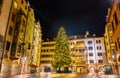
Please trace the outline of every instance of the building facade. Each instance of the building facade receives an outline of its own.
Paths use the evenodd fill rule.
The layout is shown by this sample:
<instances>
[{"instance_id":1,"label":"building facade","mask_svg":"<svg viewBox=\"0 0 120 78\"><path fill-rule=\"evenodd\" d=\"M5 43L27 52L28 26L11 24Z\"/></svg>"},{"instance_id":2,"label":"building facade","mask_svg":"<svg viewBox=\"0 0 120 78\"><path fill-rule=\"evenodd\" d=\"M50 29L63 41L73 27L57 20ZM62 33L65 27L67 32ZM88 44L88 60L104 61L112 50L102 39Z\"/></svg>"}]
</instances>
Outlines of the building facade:
<instances>
[{"instance_id":1,"label":"building facade","mask_svg":"<svg viewBox=\"0 0 120 78\"><path fill-rule=\"evenodd\" d=\"M113 5L112 8L108 8L108 13L106 21L105 30L105 35L104 33L105 40L105 44L106 48L107 58L108 64L112 66L113 73L117 74L117 70L116 66L117 62L115 48L115 44L112 37L113 35L113 30L114 32L113 28L113 24L112 17L114 16L112 16L115 10L113 10Z\"/></svg>"},{"instance_id":2,"label":"building facade","mask_svg":"<svg viewBox=\"0 0 120 78\"><path fill-rule=\"evenodd\" d=\"M13 28L14 29L12 42L10 54L10 58L12 62L12 65L11 74L16 75L14 74L19 74L24 73L20 70L22 69L22 64L21 66L22 61L21 61L22 59L20 58L24 58L24 54L25 54L24 48L25 42L24 43L25 39L25 33L27 20L28 8L28 3L24 0L19 1L21 0L16 0L12 1L14 2L13 4L15 5L13 9L10 9L14 11L11 12L11 19L10 23L13 21L15 24ZM6 44L6 48L8 46L7 42ZM7 36L6 37L7 39Z\"/></svg>"},{"instance_id":3,"label":"building facade","mask_svg":"<svg viewBox=\"0 0 120 78\"><path fill-rule=\"evenodd\" d=\"M0 3L0 22L1 20L0 27L0 57L2 61L1 66L1 75L5 76L6 75L11 75L24 74L31 73L31 68L32 70L33 69L35 65L35 68L36 66L35 71L39 72L40 56L41 49L42 33L40 24L39 20L38 22L35 22L34 11L30 6L30 4L26 1L28 0L11 0L7 1L5 0L1 0ZM32 68L31 63L33 66L33 68ZM3 49L4 47L4 51Z\"/></svg>"},{"instance_id":4,"label":"building facade","mask_svg":"<svg viewBox=\"0 0 120 78\"><path fill-rule=\"evenodd\" d=\"M2 72L3 71L2 66L3 66L3 60L2 62L3 56L3 55L4 49L3 51L4 44L4 40L7 33L6 29L9 27L7 25L9 20L10 14L10 10L13 2L11 1L13 0L6 1L8 0L1 0L0 3L0 22L1 20L0 25L0 72ZM7 58L6 60L8 61L10 59ZM5 70L9 68L9 66L8 64L8 68L5 69ZM4 62L4 63L8 63L6 62ZM9 71L9 70L8 69L8 71Z\"/></svg>"},{"instance_id":5,"label":"building facade","mask_svg":"<svg viewBox=\"0 0 120 78\"><path fill-rule=\"evenodd\" d=\"M11 0L11 3L7 2L6 3L5 5L9 4L12 5L7 7L10 7L10 10L8 10L9 16L5 18L9 18L5 21L7 21L6 25L8 26L5 26L6 28L7 27L5 31L5 36L4 40L5 38L4 47L4 51L2 60L3 62L2 63L2 67L1 65L2 69L1 71L2 75L6 74L5 75L11 74L9 73L14 72L9 68L12 67L13 64L10 62L15 58L13 57L11 61L12 53L11 55L12 51L11 53L12 45L14 44L12 44L14 40L13 41L14 37L14 31L15 29L16 31L15 26L17 26L17 23L15 22L19 22L22 20L17 21L18 17L19 16L23 17L24 19L24 15L21 14L20 16L19 13L20 15L19 10L21 9L22 10L23 9L27 15L27 10L26 12L27 8L27 3L24 1ZM21 24L18 28L20 27L24 28L22 27L26 27ZM14 54L19 51L16 50L16 52L12 54L15 56ZM20 36L20 35L18 32L17 35L19 36L18 39ZM18 40L19 43L20 38L19 41L17 38L16 42ZM5 1L2 0L4 4ZM24 7L26 6L26 11ZM13 48L18 49L18 47L14 48L16 47ZM21 30L20 28L18 31ZM6 10L6 8L3 9ZM4 26L1 26L3 27L4 29Z\"/></svg>"},{"instance_id":6,"label":"building facade","mask_svg":"<svg viewBox=\"0 0 120 78\"><path fill-rule=\"evenodd\" d=\"M28 72L26 73L30 73L30 66L31 60L32 54L31 56L32 51L32 47L33 37L34 33L33 35L34 32L35 22L34 10L30 7L30 5L29 3L28 12L27 23L25 37L25 54L27 58L28 62L27 60L28 63L27 64L28 68L27 66L27 71L24 73Z\"/></svg>"},{"instance_id":7,"label":"building facade","mask_svg":"<svg viewBox=\"0 0 120 78\"><path fill-rule=\"evenodd\" d=\"M118 74L120 74L120 58L119 60L120 56L120 26L119 22L120 18L120 1L118 0L113 0L113 2L111 6L108 10L108 15L106 20L105 33L105 41L106 45L107 57L108 63L112 65L113 71L113 73Z\"/></svg>"},{"instance_id":8,"label":"building facade","mask_svg":"<svg viewBox=\"0 0 120 78\"><path fill-rule=\"evenodd\" d=\"M117 74L120 74L120 22L119 24L120 18L120 1L118 0L114 0L112 5L111 8L111 13L110 11L111 15L111 18L108 19L111 19L113 30L113 36L112 37L115 44L115 50L117 62L116 64Z\"/></svg>"},{"instance_id":9,"label":"building facade","mask_svg":"<svg viewBox=\"0 0 120 78\"><path fill-rule=\"evenodd\" d=\"M72 43L71 48L70 46L72 58L73 70L77 72L78 73L86 73L88 72L87 68L88 70L88 62L87 64L88 58L87 51L87 47L84 41L76 41L75 45L72 45L74 44L73 41L70 40L71 45Z\"/></svg>"},{"instance_id":10,"label":"building facade","mask_svg":"<svg viewBox=\"0 0 120 78\"><path fill-rule=\"evenodd\" d=\"M44 68L48 66L51 66L54 56L53 58L54 54L55 48L55 41L45 41L47 42L42 42L41 56L41 61L40 59L41 64L40 65L42 69L40 70L43 71L44 71Z\"/></svg>"},{"instance_id":11,"label":"building facade","mask_svg":"<svg viewBox=\"0 0 120 78\"><path fill-rule=\"evenodd\" d=\"M85 43L87 52L87 65L88 63L87 67L88 71L92 72L99 71L101 70L103 66L107 64L106 55L105 46L104 41L104 37L99 37L89 36L91 37L87 36L89 37L79 36L71 36L69 37L71 46L71 52L74 52L74 46L75 46L77 42L83 41Z\"/></svg>"},{"instance_id":12,"label":"building facade","mask_svg":"<svg viewBox=\"0 0 120 78\"><path fill-rule=\"evenodd\" d=\"M97 71L101 71L104 65L107 65L106 52L105 50L104 37L100 37L90 36L87 37L83 35L78 35L80 36L74 35L76 36L70 36L68 37L70 44L71 53L73 65L73 69L75 72L82 73L87 73L88 71L93 72ZM53 57L55 49L55 41L49 41L47 42L42 42L41 60L41 64L42 66L46 66L50 65L53 60ZM83 58L85 59L82 59Z\"/></svg>"},{"instance_id":13,"label":"building facade","mask_svg":"<svg viewBox=\"0 0 120 78\"><path fill-rule=\"evenodd\" d=\"M2 8L0 12L1 16L3 19L0 20L3 21L4 18L6 22L5 24L5 22L1 23L0 22L2 29L1 27L2 31L5 30L4 32L5 33L4 40L4 50L2 60L3 61L2 64L1 74L4 75L8 75L13 74L11 75L21 74L22 72L21 73L22 66L21 64L25 54L25 37L26 29L28 10L28 2L27 4L26 0L9 0L11 1L2 0L2 2L5 6L4 8L2 4ZM6 25L6 26L1 25L3 24ZM5 27L7 28L5 29L4 27ZM8 8L7 10L5 9ZM4 12L6 13L1 13Z\"/></svg>"},{"instance_id":14,"label":"building facade","mask_svg":"<svg viewBox=\"0 0 120 78\"><path fill-rule=\"evenodd\" d=\"M30 73L32 73L39 72L40 60L41 46L42 38L42 34L40 22L38 21L39 22L35 22L35 24L33 36L32 47L31 58L30 67L31 65L30 69Z\"/></svg>"}]
</instances>

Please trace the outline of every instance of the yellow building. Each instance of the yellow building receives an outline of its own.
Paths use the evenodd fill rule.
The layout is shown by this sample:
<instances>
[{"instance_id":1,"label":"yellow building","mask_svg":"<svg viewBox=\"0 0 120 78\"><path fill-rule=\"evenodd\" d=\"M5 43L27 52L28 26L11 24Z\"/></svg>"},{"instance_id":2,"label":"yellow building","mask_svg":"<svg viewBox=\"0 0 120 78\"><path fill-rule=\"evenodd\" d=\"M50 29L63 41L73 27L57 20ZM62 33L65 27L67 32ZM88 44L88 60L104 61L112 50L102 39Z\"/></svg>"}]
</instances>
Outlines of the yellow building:
<instances>
[{"instance_id":1,"label":"yellow building","mask_svg":"<svg viewBox=\"0 0 120 78\"><path fill-rule=\"evenodd\" d=\"M87 73L88 66L87 68L88 65L87 64L88 55L87 57L87 48L84 42L85 41L78 41L78 43L77 41L75 45L72 49L74 50L72 50L73 62L73 67L75 67L77 73Z\"/></svg>"},{"instance_id":2,"label":"yellow building","mask_svg":"<svg viewBox=\"0 0 120 78\"><path fill-rule=\"evenodd\" d=\"M41 65L40 63L41 67L48 66L51 64L52 64L53 58L55 57L53 57L55 49L55 41L45 41L47 42L42 42L41 56L41 61L40 59Z\"/></svg>"},{"instance_id":3,"label":"yellow building","mask_svg":"<svg viewBox=\"0 0 120 78\"><path fill-rule=\"evenodd\" d=\"M117 60L116 68L117 70L117 74L120 74L120 22L119 24L120 18L120 6L119 8L120 4L119 0L114 0L111 8L112 12L111 13L111 19L113 27L113 37L112 35L115 45L115 49Z\"/></svg>"},{"instance_id":4,"label":"yellow building","mask_svg":"<svg viewBox=\"0 0 120 78\"><path fill-rule=\"evenodd\" d=\"M23 51L24 47L25 33L26 26L27 20L28 6L27 2L24 0L18 1L20 0L16 0L17 10L14 16L16 15L16 19L15 17L16 21L15 19L16 23L14 29L13 41L12 45L11 54L10 55L11 59L17 58L21 58L22 56L23 53L24 55Z\"/></svg>"},{"instance_id":5,"label":"yellow building","mask_svg":"<svg viewBox=\"0 0 120 78\"><path fill-rule=\"evenodd\" d=\"M9 13L8 11L9 15L8 17L3 17L5 18L9 18L5 21L7 21L7 26L5 34L5 39L4 48L5 48L3 56L3 61L2 65L3 63L2 69L3 71L1 72L5 73L6 71L6 75L11 73L11 74L15 75L13 74L17 74L21 72L19 70L20 66L20 59L23 53L23 50L21 49L22 45L21 45L24 41L25 30L27 17L28 7L28 5L26 1L24 0L9 0L13 3L11 3L7 1L5 5L7 5L7 2L12 5L7 7L10 7L10 11ZM10 64L5 64L5 62L9 63L10 61ZM6 65L10 65L10 67L8 66L4 66ZM7 9L5 8L4 8L5 10Z\"/></svg>"},{"instance_id":6,"label":"yellow building","mask_svg":"<svg viewBox=\"0 0 120 78\"><path fill-rule=\"evenodd\" d=\"M76 72L81 73L86 73L87 71L87 54L86 56L87 53L86 52L87 50L85 45L84 42L80 41L79 43L78 41L74 47L74 50L72 54L73 63L73 67L74 67ZM57 42L53 41L45 41L47 42L42 42L41 58L41 62L40 66L43 68L45 68L47 65L47 67L51 67L52 69L52 62L54 58L53 56L54 56L55 47L55 43ZM44 70L42 69L41 69L42 71Z\"/></svg>"},{"instance_id":7,"label":"yellow building","mask_svg":"<svg viewBox=\"0 0 120 78\"><path fill-rule=\"evenodd\" d=\"M35 22L34 30L33 35L32 47L31 58L30 67L31 65L30 69L30 73L32 73L39 72L40 60L41 46L42 38L42 34L40 22L38 21L39 22Z\"/></svg>"},{"instance_id":8,"label":"yellow building","mask_svg":"<svg viewBox=\"0 0 120 78\"><path fill-rule=\"evenodd\" d=\"M105 38L105 42L106 48L107 58L108 64L112 66L113 70L113 73L117 73L115 66L116 66L116 57L115 48L115 44L112 37L113 35L113 28L112 19L110 19L114 16L110 15L114 12L113 10L109 8L108 11L108 16L106 20L105 31L105 35L104 33Z\"/></svg>"},{"instance_id":9,"label":"yellow building","mask_svg":"<svg viewBox=\"0 0 120 78\"><path fill-rule=\"evenodd\" d=\"M28 15L27 19L27 23L25 37L25 51L24 49L25 53L26 56L28 61L28 63L27 67L28 65L27 69L27 73L30 73L30 66L31 60L32 54L31 56L32 49L33 35L35 22L34 10L29 6L28 9L29 9L28 13L27 17Z\"/></svg>"},{"instance_id":10,"label":"yellow building","mask_svg":"<svg viewBox=\"0 0 120 78\"><path fill-rule=\"evenodd\" d=\"M24 0L19 1L21 0L14 0L15 2L16 8L16 12L13 12L13 17L15 17L14 20L15 18L15 23L14 30L13 39L12 46L10 54L10 59L13 60L12 68L13 66L12 70L12 74L18 74L22 73L21 69L23 68L20 69L21 66L22 68L21 64L22 66L21 62L22 64L21 58L25 57L22 55L26 54L23 52L25 52L24 48L25 42L24 43L25 39L25 34L27 19L28 9L28 5L26 1ZM14 62L15 61L19 62L17 64L19 65L15 65Z\"/></svg>"},{"instance_id":11,"label":"yellow building","mask_svg":"<svg viewBox=\"0 0 120 78\"><path fill-rule=\"evenodd\" d=\"M11 10L10 10L12 6L11 6L13 2L12 1L12 0L7 1L9 0L1 0L0 3L0 69L1 75L6 75L11 73L6 73L10 71L11 70L7 70L11 67L10 66L9 56L6 54L6 60L2 60L3 58L3 52L4 54L3 47L5 46L4 43L5 36L8 34L10 34L9 37L10 38L9 41L11 42L12 37L11 33L12 35L13 31L11 32L6 31L7 28L9 28L8 25L10 14ZM9 47L8 49L7 47L7 52L4 53L8 53L10 52L10 51ZM10 44L11 46L11 43Z\"/></svg>"}]
</instances>

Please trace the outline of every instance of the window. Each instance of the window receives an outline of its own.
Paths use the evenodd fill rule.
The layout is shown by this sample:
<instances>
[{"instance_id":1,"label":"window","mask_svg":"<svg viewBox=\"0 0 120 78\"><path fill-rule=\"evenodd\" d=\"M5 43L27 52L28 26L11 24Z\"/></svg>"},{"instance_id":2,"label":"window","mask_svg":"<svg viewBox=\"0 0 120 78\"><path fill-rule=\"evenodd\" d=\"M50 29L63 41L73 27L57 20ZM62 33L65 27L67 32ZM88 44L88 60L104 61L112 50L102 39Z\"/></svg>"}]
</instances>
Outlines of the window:
<instances>
[{"instance_id":1,"label":"window","mask_svg":"<svg viewBox=\"0 0 120 78\"><path fill-rule=\"evenodd\" d=\"M94 60L90 60L90 63L94 63Z\"/></svg>"},{"instance_id":2,"label":"window","mask_svg":"<svg viewBox=\"0 0 120 78\"><path fill-rule=\"evenodd\" d=\"M50 52L54 52L54 49L51 49Z\"/></svg>"},{"instance_id":3,"label":"window","mask_svg":"<svg viewBox=\"0 0 120 78\"><path fill-rule=\"evenodd\" d=\"M93 56L93 53L89 53L89 56Z\"/></svg>"},{"instance_id":4,"label":"window","mask_svg":"<svg viewBox=\"0 0 120 78\"><path fill-rule=\"evenodd\" d=\"M23 49L21 45L22 44L18 44L18 53L22 53L20 52L24 50Z\"/></svg>"},{"instance_id":5,"label":"window","mask_svg":"<svg viewBox=\"0 0 120 78\"><path fill-rule=\"evenodd\" d=\"M116 24L114 25L118 26L118 19L116 14L115 12L114 19Z\"/></svg>"},{"instance_id":6,"label":"window","mask_svg":"<svg viewBox=\"0 0 120 78\"><path fill-rule=\"evenodd\" d=\"M22 25L25 26L25 20L23 18L22 23Z\"/></svg>"},{"instance_id":7,"label":"window","mask_svg":"<svg viewBox=\"0 0 120 78\"><path fill-rule=\"evenodd\" d=\"M89 50L93 50L93 47L88 47Z\"/></svg>"},{"instance_id":8,"label":"window","mask_svg":"<svg viewBox=\"0 0 120 78\"><path fill-rule=\"evenodd\" d=\"M28 43L28 49L31 49L31 45L32 44Z\"/></svg>"},{"instance_id":9,"label":"window","mask_svg":"<svg viewBox=\"0 0 120 78\"><path fill-rule=\"evenodd\" d=\"M15 30L14 33L14 38L17 38L18 34L18 30Z\"/></svg>"},{"instance_id":10,"label":"window","mask_svg":"<svg viewBox=\"0 0 120 78\"><path fill-rule=\"evenodd\" d=\"M113 46L111 46L111 52L114 53L115 53L115 47Z\"/></svg>"},{"instance_id":11,"label":"window","mask_svg":"<svg viewBox=\"0 0 120 78\"><path fill-rule=\"evenodd\" d=\"M102 53L98 53L98 56L102 56Z\"/></svg>"},{"instance_id":12,"label":"window","mask_svg":"<svg viewBox=\"0 0 120 78\"><path fill-rule=\"evenodd\" d=\"M0 0L0 15L1 13L1 12L3 0Z\"/></svg>"},{"instance_id":13,"label":"window","mask_svg":"<svg viewBox=\"0 0 120 78\"><path fill-rule=\"evenodd\" d=\"M109 38L110 43L113 43L113 40L111 35Z\"/></svg>"},{"instance_id":14,"label":"window","mask_svg":"<svg viewBox=\"0 0 120 78\"><path fill-rule=\"evenodd\" d=\"M112 20L112 27L114 33L114 22Z\"/></svg>"},{"instance_id":15,"label":"window","mask_svg":"<svg viewBox=\"0 0 120 78\"><path fill-rule=\"evenodd\" d=\"M71 45L74 45L74 42L71 42Z\"/></svg>"},{"instance_id":16,"label":"window","mask_svg":"<svg viewBox=\"0 0 120 78\"><path fill-rule=\"evenodd\" d=\"M101 50L101 46L97 46L97 50Z\"/></svg>"},{"instance_id":17,"label":"window","mask_svg":"<svg viewBox=\"0 0 120 78\"><path fill-rule=\"evenodd\" d=\"M6 44L6 50L9 51L10 46L10 42L7 41Z\"/></svg>"},{"instance_id":18,"label":"window","mask_svg":"<svg viewBox=\"0 0 120 78\"><path fill-rule=\"evenodd\" d=\"M103 60L98 60L98 63L103 63Z\"/></svg>"},{"instance_id":19,"label":"window","mask_svg":"<svg viewBox=\"0 0 120 78\"><path fill-rule=\"evenodd\" d=\"M88 41L88 44L92 44L92 41Z\"/></svg>"},{"instance_id":20,"label":"window","mask_svg":"<svg viewBox=\"0 0 120 78\"><path fill-rule=\"evenodd\" d=\"M14 8L17 9L18 5L16 1L14 3Z\"/></svg>"},{"instance_id":21,"label":"window","mask_svg":"<svg viewBox=\"0 0 120 78\"><path fill-rule=\"evenodd\" d=\"M110 23L108 26L108 31L111 31L112 30L111 25Z\"/></svg>"},{"instance_id":22,"label":"window","mask_svg":"<svg viewBox=\"0 0 120 78\"><path fill-rule=\"evenodd\" d=\"M11 51L11 55L15 56L13 55L15 55L16 47L17 44L13 42L12 45Z\"/></svg>"},{"instance_id":23,"label":"window","mask_svg":"<svg viewBox=\"0 0 120 78\"><path fill-rule=\"evenodd\" d=\"M25 10L27 10L27 6L25 6Z\"/></svg>"},{"instance_id":24,"label":"window","mask_svg":"<svg viewBox=\"0 0 120 78\"><path fill-rule=\"evenodd\" d=\"M16 17L15 13L12 13L12 18L11 19L14 23L15 21L15 17Z\"/></svg>"},{"instance_id":25,"label":"window","mask_svg":"<svg viewBox=\"0 0 120 78\"><path fill-rule=\"evenodd\" d=\"M120 37L119 35L118 40L117 38L119 49L120 47Z\"/></svg>"},{"instance_id":26,"label":"window","mask_svg":"<svg viewBox=\"0 0 120 78\"><path fill-rule=\"evenodd\" d=\"M21 0L22 5L23 3L25 1Z\"/></svg>"},{"instance_id":27,"label":"window","mask_svg":"<svg viewBox=\"0 0 120 78\"><path fill-rule=\"evenodd\" d=\"M100 40L96 40L97 45L98 43L102 43L101 42Z\"/></svg>"},{"instance_id":28,"label":"window","mask_svg":"<svg viewBox=\"0 0 120 78\"><path fill-rule=\"evenodd\" d=\"M117 43L115 41L116 52L118 50Z\"/></svg>"},{"instance_id":29,"label":"window","mask_svg":"<svg viewBox=\"0 0 120 78\"><path fill-rule=\"evenodd\" d=\"M10 25L8 34L11 36L12 36L13 30L13 26L12 28Z\"/></svg>"}]
</instances>

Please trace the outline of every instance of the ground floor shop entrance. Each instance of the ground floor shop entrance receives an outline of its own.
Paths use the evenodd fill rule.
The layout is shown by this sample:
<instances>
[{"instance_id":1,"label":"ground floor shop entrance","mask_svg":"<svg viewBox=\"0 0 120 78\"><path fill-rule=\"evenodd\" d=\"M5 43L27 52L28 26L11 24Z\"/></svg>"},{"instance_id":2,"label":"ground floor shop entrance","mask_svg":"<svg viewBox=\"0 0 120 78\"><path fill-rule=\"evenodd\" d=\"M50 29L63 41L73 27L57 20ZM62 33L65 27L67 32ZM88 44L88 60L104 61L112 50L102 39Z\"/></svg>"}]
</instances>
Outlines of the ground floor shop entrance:
<instances>
[{"instance_id":1,"label":"ground floor shop entrance","mask_svg":"<svg viewBox=\"0 0 120 78\"><path fill-rule=\"evenodd\" d=\"M87 73L87 67L85 66L77 66L76 68L76 72L79 73Z\"/></svg>"}]
</instances>

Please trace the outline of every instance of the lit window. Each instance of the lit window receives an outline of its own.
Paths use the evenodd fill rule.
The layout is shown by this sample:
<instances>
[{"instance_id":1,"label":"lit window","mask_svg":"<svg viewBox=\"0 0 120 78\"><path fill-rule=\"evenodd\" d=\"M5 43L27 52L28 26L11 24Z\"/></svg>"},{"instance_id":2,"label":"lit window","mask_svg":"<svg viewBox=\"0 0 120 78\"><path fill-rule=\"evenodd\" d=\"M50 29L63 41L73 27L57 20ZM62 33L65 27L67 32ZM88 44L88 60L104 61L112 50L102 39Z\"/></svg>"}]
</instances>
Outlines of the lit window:
<instances>
[{"instance_id":1,"label":"lit window","mask_svg":"<svg viewBox=\"0 0 120 78\"><path fill-rule=\"evenodd\" d=\"M112 35L111 37L110 35L109 40L112 44L113 42Z\"/></svg>"},{"instance_id":2,"label":"lit window","mask_svg":"<svg viewBox=\"0 0 120 78\"><path fill-rule=\"evenodd\" d=\"M14 3L14 8L17 9L17 5L18 7L16 0Z\"/></svg>"},{"instance_id":3,"label":"lit window","mask_svg":"<svg viewBox=\"0 0 120 78\"><path fill-rule=\"evenodd\" d=\"M112 29L111 24L108 24L108 31L111 31Z\"/></svg>"}]
</instances>

